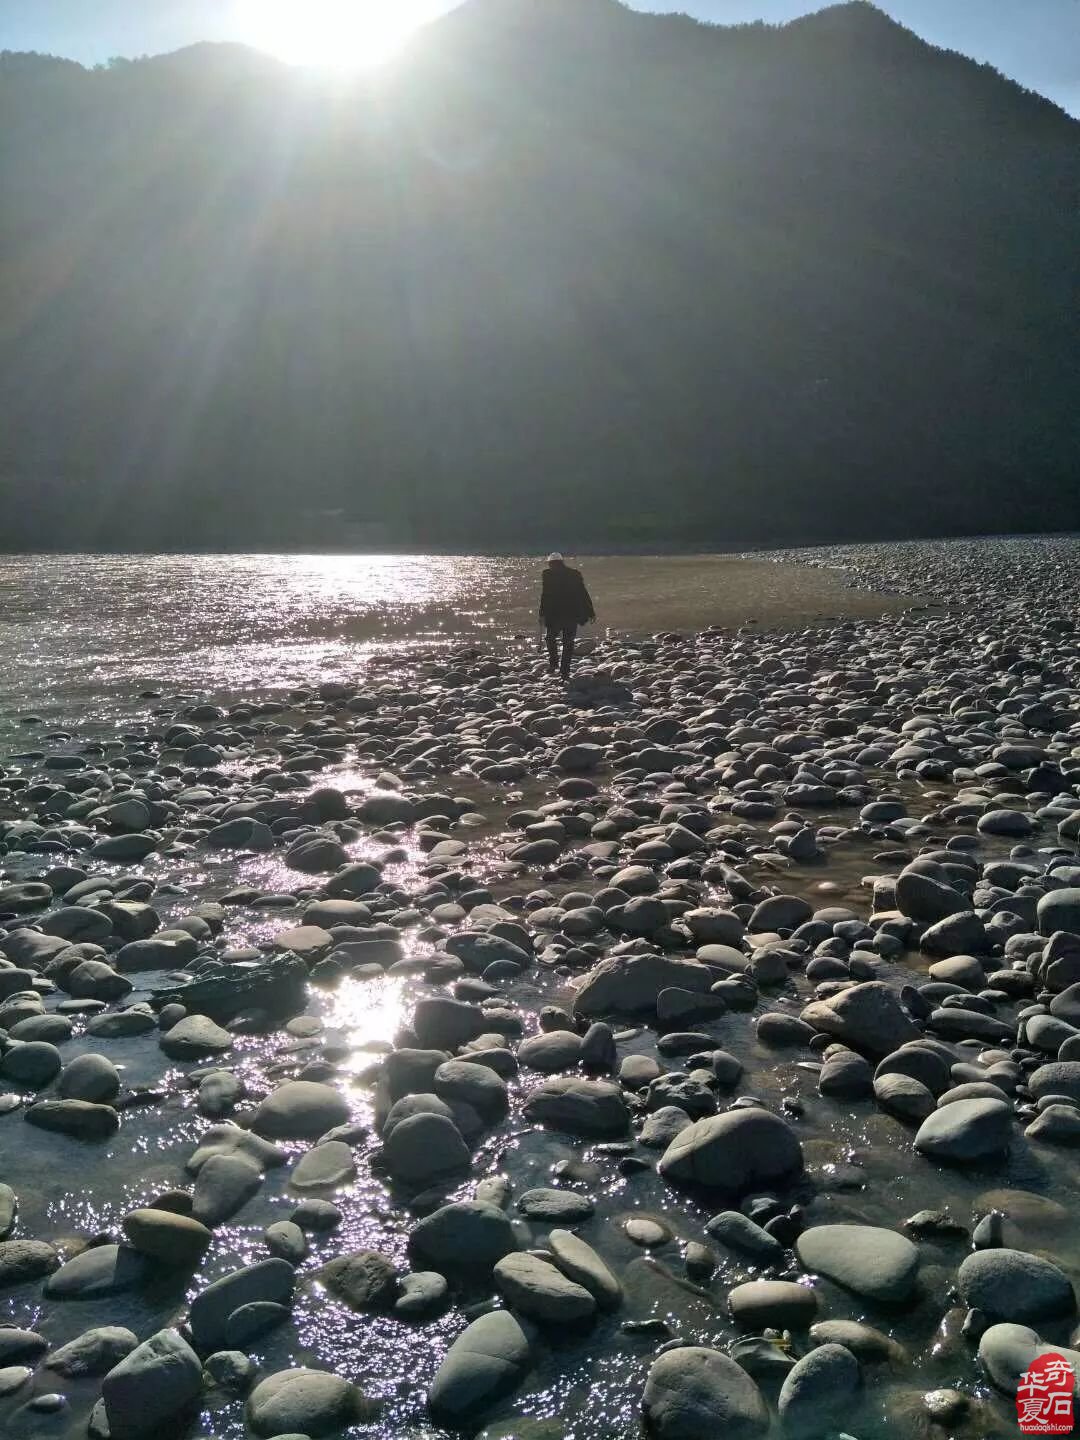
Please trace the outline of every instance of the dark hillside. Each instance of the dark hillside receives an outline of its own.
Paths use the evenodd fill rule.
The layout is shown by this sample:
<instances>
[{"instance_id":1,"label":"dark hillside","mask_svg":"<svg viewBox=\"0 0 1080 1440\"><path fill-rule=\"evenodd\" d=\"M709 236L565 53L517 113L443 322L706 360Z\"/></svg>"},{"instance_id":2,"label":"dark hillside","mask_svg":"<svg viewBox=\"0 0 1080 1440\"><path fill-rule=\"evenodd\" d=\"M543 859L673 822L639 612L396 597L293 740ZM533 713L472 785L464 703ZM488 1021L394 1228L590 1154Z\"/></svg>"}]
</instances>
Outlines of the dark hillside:
<instances>
[{"instance_id":1,"label":"dark hillside","mask_svg":"<svg viewBox=\"0 0 1080 1440\"><path fill-rule=\"evenodd\" d=\"M345 541L344 521L383 521L402 544L713 543L1080 527L1080 127L1050 103L964 58L933 49L865 3L845 4L785 27L720 28L626 11L612 0L473 0L422 35L391 76L330 89L241 47L206 46L94 73L48 57L0 56L0 542L7 546L250 547Z\"/></svg>"}]
</instances>

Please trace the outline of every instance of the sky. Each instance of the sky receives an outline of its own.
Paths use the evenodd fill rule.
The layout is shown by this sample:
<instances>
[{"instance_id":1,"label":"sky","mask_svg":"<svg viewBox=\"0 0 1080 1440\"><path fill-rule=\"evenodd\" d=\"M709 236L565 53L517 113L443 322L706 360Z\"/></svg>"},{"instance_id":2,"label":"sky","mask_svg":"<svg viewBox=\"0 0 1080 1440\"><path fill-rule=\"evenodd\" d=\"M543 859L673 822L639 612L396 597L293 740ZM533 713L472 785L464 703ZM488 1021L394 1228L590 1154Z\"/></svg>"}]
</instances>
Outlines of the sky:
<instances>
[{"instance_id":1,"label":"sky","mask_svg":"<svg viewBox=\"0 0 1080 1440\"><path fill-rule=\"evenodd\" d=\"M404 38L409 16L423 19L452 7L456 0L0 0L0 49L39 50L94 64L116 55L134 56L170 51L200 40L238 40L299 60L321 60L329 53L340 59L342 25L349 29L351 43L372 62L392 53ZM999 70L1080 116L1080 0L880 0L881 8L931 42L993 64ZM822 7L824 0L630 0L635 8L666 12L684 11L718 24L760 19L777 23ZM313 30L309 16L321 14L325 23Z\"/></svg>"}]
</instances>

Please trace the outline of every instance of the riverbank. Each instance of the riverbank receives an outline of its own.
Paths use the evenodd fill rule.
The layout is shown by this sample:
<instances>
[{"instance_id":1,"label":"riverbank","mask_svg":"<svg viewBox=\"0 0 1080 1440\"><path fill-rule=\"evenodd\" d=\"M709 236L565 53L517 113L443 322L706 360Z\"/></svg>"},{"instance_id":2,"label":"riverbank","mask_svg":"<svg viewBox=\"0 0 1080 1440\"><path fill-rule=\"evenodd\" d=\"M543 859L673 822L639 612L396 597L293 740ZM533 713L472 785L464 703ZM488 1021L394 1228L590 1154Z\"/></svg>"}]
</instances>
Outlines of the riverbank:
<instances>
[{"instance_id":1,"label":"riverbank","mask_svg":"<svg viewBox=\"0 0 1080 1440\"><path fill-rule=\"evenodd\" d=\"M106 1359L164 1329L183 1326L191 1437L285 1433L262 1380L299 1363L341 1378L319 1384L327 1434L443 1436L528 1417L502 1434L619 1440L639 1434L643 1403L654 1435L665 1436L664 1400L704 1366L702 1435L794 1424L859 1436L1015 1433L1015 1341L994 1323L1020 1320L1055 1348L1073 1343L1080 1258L1069 1217L1076 1178L1080 954L1077 844L1080 665L1074 568L1035 564L1025 541L1015 549L887 546L843 559L867 589L929 595L943 605L746 634L601 639L568 692L544 674L531 642L413 643L366 654L361 678L312 674L303 688L213 701L128 695L142 719L25 725L0 764L3 923L4 1169L16 1206L0 1260L6 1318L36 1339L0 1340L12 1387L0 1406L5 1435L83 1435L104 1379L49 1364L87 1329L116 1327ZM130 1386L104 1381L115 1440L138 1436L129 1397L158 1382L152 1362ZM451 1347L477 1322L506 1357L505 1388ZM288 1430L318 1434L319 1415L290 1412ZM163 991L194 982L185 1015ZM255 1277L210 1287L249 1264Z\"/></svg>"}]
</instances>

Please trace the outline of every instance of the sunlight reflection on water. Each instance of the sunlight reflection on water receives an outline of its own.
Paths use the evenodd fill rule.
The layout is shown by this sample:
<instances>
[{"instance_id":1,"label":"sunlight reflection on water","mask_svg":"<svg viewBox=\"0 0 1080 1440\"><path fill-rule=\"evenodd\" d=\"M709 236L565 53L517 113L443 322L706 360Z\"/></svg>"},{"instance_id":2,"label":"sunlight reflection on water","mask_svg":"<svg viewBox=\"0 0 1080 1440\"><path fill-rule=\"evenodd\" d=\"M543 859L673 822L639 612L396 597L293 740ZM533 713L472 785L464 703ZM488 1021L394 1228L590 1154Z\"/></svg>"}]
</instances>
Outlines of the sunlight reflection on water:
<instances>
[{"instance_id":1,"label":"sunlight reflection on water","mask_svg":"<svg viewBox=\"0 0 1080 1440\"><path fill-rule=\"evenodd\" d=\"M385 1048L402 1027L408 1006L405 980L392 978L363 980L346 977L332 993L326 1019L328 1027L343 1033L349 1045L349 1056L340 1064L343 1070L354 1073L361 1071L370 1064L373 1052Z\"/></svg>"},{"instance_id":2,"label":"sunlight reflection on water","mask_svg":"<svg viewBox=\"0 0 1080 1440\"><path fill-rule=\"evenodd\" d=\"M363 677L377 652L404 652L466 640L534 635L540 563L533 557L386 555L40 555L0 557L0 672L5 679L0 718L23 711L55 715L77 700L82 722L150 718L150 706L138 703L140 690L252 697L325 681ZM582 562L604 626L639 633L720 623L804 621L820 614L880 613L897 602L854 591L842 571L711 556L590 556Z\"/></svg>"},{"instance_id":3,"label":"sunlight reflection on water","mask_svg":"<svg viewBox=\"0 0 1080 1440\"><path fill-rule=\"evenodd\" d=\"M486 559L481 557L264 555L38 556L0 558L0 656L9 671L8 700L25 698L39 707L45 695L78 687L100 694L139 682L213 690L286 688L320 678L338 678L362 670L373 644L409 646L498 623L507 589L526 575L531 562Z\"/></svg>"}]
</instances>

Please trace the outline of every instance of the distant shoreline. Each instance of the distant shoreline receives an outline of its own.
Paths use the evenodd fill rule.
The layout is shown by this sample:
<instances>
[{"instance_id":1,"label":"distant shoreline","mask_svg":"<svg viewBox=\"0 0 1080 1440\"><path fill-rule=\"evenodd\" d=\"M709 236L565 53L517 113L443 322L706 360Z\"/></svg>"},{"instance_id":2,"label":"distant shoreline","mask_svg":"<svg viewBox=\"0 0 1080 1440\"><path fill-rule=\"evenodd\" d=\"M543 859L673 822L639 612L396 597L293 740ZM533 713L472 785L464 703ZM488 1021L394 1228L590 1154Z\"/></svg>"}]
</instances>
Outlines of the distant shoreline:
<instances>
[{"instance_id":1,"label":"distant shoreline","mask_svg":"<svg viewBox=\"0 0 1080 1440\"><path fill-rule=\"evenodd\" d=\"M744 541L695 545L661 541L630 545L593 540L570 545L566 536L516 547L479 544L470 548L422 543L391 543L359 547L315 544L261 547L188 545L114 548L91 547L9 548L0 544L0 557L25 557L31 555L148 556L242 556L246 555L409 556L520 558L541 558L556 547L581 558L662 556L667 558L722 557L769 554L788 555L797 551L825 551L872 546L969 542L1012 539L1066 538L1080 534L1080 530L1040 530L917 535L900 537L762 542Z\"/></svg>"}]
</instances>

